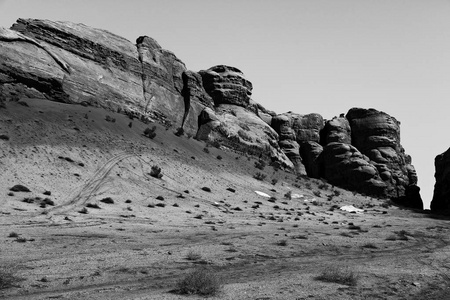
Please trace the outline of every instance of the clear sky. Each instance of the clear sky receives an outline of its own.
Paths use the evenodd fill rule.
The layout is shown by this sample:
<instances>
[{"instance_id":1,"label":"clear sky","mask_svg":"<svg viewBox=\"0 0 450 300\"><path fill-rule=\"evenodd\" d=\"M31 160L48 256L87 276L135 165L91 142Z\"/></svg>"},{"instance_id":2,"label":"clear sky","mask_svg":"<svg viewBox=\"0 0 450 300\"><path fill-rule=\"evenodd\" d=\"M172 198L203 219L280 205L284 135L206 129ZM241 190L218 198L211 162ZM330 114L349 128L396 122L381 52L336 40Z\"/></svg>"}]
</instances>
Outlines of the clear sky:
<instances>
[{"instance_id":1,"label":"clear sky","mask_svg":"<svg viewBox=\"0 0 450 300\"><path fill-rule=\"evenodd\" d=\"M450 72L450 0L213 0L0 0L0 26L9 27L20 17L70 21L109 30L134 42L140 35L147 35L156 39L162 47L173 52L186 64L187 68L196 71L218 64L227 64L241 69L254 86L253 99L277 113L288 111L303 113L317 112L329 119L353 107L374 108L384 111L401 121L401 141L407 153L411 155L418 174L422 197L427 207L431 201L434 182L434 157L450 148L450 138L445 132L449 130Z\"/></svg>"}]
</instances>

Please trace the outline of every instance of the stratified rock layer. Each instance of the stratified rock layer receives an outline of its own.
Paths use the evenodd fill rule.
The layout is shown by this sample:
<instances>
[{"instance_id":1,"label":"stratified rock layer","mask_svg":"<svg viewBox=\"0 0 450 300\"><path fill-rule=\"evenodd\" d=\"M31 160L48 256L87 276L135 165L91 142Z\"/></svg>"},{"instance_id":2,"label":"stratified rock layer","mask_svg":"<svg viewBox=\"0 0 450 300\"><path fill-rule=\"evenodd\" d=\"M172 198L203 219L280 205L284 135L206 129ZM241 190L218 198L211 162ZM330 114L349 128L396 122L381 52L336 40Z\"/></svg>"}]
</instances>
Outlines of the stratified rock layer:
<instances>
[{"instance_id":1,"label":"stratified rock layer","mask_svg":"<svg viewBox=\"0 0 450 300\"><path fill-rule=\"evenodd\" d=\"M431 204L430 208L434 213L450 215L450 149L441 154L435 157L435 182L433 198Z\"/></svg>"},{"instance_id":2,"label":"stratified rock layer","mask_svg":"<svg viewBox=\"0 0 450 300\"><path fill-rule=\"evenodd\" d=\"M56 22L44 20L20 19L9 29L0 28L0 107L7 101L17 101L23 98L44 99L74 104L91 105L128 114L132 118L139 118L146 122L156 121L177 129L177 133L184 133L220 146L256 155L278 165L295 170L298 174L325 179L336 185L371 195L389 197L404 205L421 208L422 204L417 183L417 175L409 157L401 146L399 122L388 114L372 109L352 108L347 114L327 121L319 114L313 113L305 115L291 112L280 114L267 110L251 98L253 85L240 70L232 66L219 65L197 72L187 70L184 64L171 52L162 48L155 40L147 36L138 37L135 44L107 31L69 22Z\"/></svg>"}]
</instances>

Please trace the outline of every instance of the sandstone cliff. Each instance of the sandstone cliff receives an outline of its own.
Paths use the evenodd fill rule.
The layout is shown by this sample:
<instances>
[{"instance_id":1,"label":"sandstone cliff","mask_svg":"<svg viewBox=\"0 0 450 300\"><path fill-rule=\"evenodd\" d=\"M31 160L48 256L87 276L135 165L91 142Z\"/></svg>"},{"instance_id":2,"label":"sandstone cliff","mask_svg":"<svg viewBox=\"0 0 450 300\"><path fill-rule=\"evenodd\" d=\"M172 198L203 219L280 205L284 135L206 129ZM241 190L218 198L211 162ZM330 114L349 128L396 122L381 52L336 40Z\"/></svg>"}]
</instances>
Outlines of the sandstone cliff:
<instances>
[{"instance_id":1,"label":"sandstone cliff","mask_svg":"<svg viewBox=\"0 0 450 300\"><path fill-rule=\"evenodd\" d=\"M407 206L422 208L415 170L400 143L400 128L397 120L385 113L372 109L352 108L347 114L327 121L319 113L301 114L291 112L280 114L267 110L252 99L252 84L238 68L221 65L197 72L191 71L171 52L163 49L155 40L146 36L137 37L136 44L104 30L91 28L82 24L29 19L20 19L9 29L0 29L0 101L16 101L24 97L100 107L121 112L143 120L164 123L167 127L182 128L184 132L197 138L237 150L254 154L275 164L295 170L299 174L328 180L332 184L375 196L389 197Z\"/></svg>"},{"instance_id":2,"label":"sandstone cliff","mask_svg":"<svg viewBox=\"0 0 450 300\"><path fill-rule=\"evenodd\" d=\"M434 213L450 215L450 149L441 154L435 157L435 176L436 182L434 188L434 193L430 208Z\"/></svg>"}]
</instances>

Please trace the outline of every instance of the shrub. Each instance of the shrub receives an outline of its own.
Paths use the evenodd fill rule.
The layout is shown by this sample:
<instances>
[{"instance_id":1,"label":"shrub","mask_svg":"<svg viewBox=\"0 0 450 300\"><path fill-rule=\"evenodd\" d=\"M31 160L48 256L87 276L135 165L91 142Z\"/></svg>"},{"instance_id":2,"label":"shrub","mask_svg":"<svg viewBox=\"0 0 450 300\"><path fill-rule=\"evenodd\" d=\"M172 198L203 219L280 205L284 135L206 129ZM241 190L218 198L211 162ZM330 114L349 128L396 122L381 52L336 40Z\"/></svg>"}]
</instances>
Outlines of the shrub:
<instances>
[{"instance_id":1,"label":"shrub","mask_svg":"<svg viewBox=\"0 0 450 300\"><path fill-rule=\"evenodd\" d=\"M211 192L211 189L208 187L202 187L201 189L206 192Z\"/></svg>"},{"instance_id":2,"label":"shrub","mask_svg":"<svg viewBox=\"0 0 450 300\"><path fill-rule=\"evenodd\" d=\"M203 150L203 152L208 153L209 155L210 152L208 148L206 146Z\"/></svg>"},{"instance_id":3,"label":"shrub","mask_svg":"<svg viewBox=\"0 0 450 300\"><path fill-rule=\"evenodd\" d=\"M328 190L329 187L328 184L324 183L322 183L318 185L318 187L319 189Z\"/></svg>"},{"instance_id":4,"label":"shrub","mask_svg":"<svg viewBox=\"0 0 450 300\"><path fill-rule=\"evenodd\" d=\"M189 260L194 261L199 260L201 259L201 255L200 254L193 251L191 251L186 255L186 259Z\"/></svg>"},{"instance_id":5,"label":"shrub","mask_svg":"<svg viewBox=\"0 0 450 300\"><path fill-rule=\"evenodd\" d=\"M23 237L17 237L16 240L16 242L23 243L27 242L27 239Z\"/></svg>"},{"instance_id":6,"label":"shrub","mask_svg":"<svg viewBox=\"0 0 450 300\"><path fill-rule=\"evenodd\" d=\"M155 178L161 179L164 176L161 173L161 168L159 166L155 165L151 167L151 173L150 171L149 175Z\"/></svg>"},{"instance_id":7,"label":"shrub","mask_svg":"<svg viewBox=\"0 0 450 300\"><path fill-rule=\"evenodd\" d=\"M181 127L180 127L176 130L175 134L177 137L178 135L178 137L183 135L184 133L184 129Z\"/></svg>"},{"instance_id":8,"label":"shrub","mask_svg":"<svg viewBox=\"0 0 450 300\"><path fill-rule=\"evenodd\" d=\"M374 249L378 249L378 247L372 243L368 243L362 246L363 248Z\"/></svg>"},{"instance_id":9,"label":"shrub","mask_svg":"<svg viewBox=\"0 0 450 300\"><path fill-rule=\"evenodd\" d=\"M205 268L200 268L194 270L190 272L182 279L177 283L177 289L180 294L189 294L187 295L195 294L205 296L209 296L216 295L220 291L221 287L220 281L215 273Z\"/></svg>"},{"instance_id":10,"label":"shrub","mask_svg":"<svg viewBox=\"0 0 450 300\"><path fill-rule=\"evenodd\" d=\"M252 177L258 180L263 181L267 176L268 175L258 172Z\"/></svg>"},{"instance_id":11,"label":"shrub","mask_svg":"<svg viewBox=\"0 0 450 300\"><path fill-rule=\"evenodd\" d=\"M276 185L278 181L278 179L274 179L276 178L272 179L272 185Z\"/></svg>"},{"instance_id":12,"label":"shrub","mask_svg":"<svg viewBox=\"0 0 450 300\"><path fill-rule=\"evenodd\" d=\"M263 170L265 168L266 164L263 160L259 160L255 162L254 165L257 169Z\"/></svg>"},{"instance_id":13,"label":"shrub","mask_svg":"<svg viewBox=\"0 0 450 300\"><path fill-rule=\"evenodd\" d=\"M44 203L44 204L53 206L55 205L54 201L49 198L45 198L45 200L44 198L42 202Z\"/></svg>"},{"instance_id":14,"label":"shrub","mask_svg":"<svg viewBox=\"0 0 450 300\"><path fill-rule=\"evenodd\" d=\"M280 246L287 246L287 240L281 240L277 242L277 245Z\"/></svg>"},{"instance_id":15,"label":"shrub","mask_svg":"<svg viewBox=\"0 0 450 300\"><path fill-rule=\"evenodd\" d=\"M15 287L17 282L20 281L24 280L22 279L17 277L9 270L4 268L0 268L0 290L6 289L11 287Z\"/></svg>"},{"instance_id":16,"label":"shrub","mask_svg":"<svg viewBox=\"0 0 450 300\"><path fill-rule=\"evenodd\" d=\"M15 232L10 232L12 233L9 233L8 237L15 238L16 238L20 235Z\"/></svg>"},{"instance_id":17,"label":"shrub","mask_svg":"<svg viewBox=\"0 0 450 300\"><path fill-rule=\"evenodd\" d=\"M144 136L149 137L147 138L153 139L156 135L156 126L154 126L151 128L147 127L144 131Z\"/></svg>"},{"instance_id":18,"label":"shrub","mask_svg":"<svg viewBox=\"0 0 450 300\"><path fill-rule=\"evenodd\" d=\"M107 122L112 122L113 124L116 120L116 119L108 115L107 116L106 114L105 119Z\"/></svg>"},{"instance_id":19,"label":"shrub","mask_svg":"<svg viewBox=\"0 0 450 300\"><path fill-rule=\"evenodd\" d=\"M288 191L284 196L286 199L291 200L292 198L292 191Z\"/></svg>"},{"instance_id":20,"label":"shrub","mask_svg":"<svg viewBox=\"0 0 450 300\"><path fill-rule=\"evenodd\" d=\"M317 197L321 197L321 192L316 190L316 191L313 192L313 194Z\"/></svg>"},{"instance_id":21,"label":"shrub","mask_svg":"<svg viewBox=\"0 0 450 300\"><path fill-rule=\"evenodd\" d=\"M217 158L218 160L222 160L223 159L222 156L218 155Z\"/></svg>"},{"instance_id":22,"label":"shrub","mask_svg":"<svg viewBox=\"0 0 450 300\"><path fill-rule=\"evenodd\" d=\"M357 283L358 279L356 274L352 271L347 268L344 269L335 267L331 267L322 272L323 273L316 277L316 279L321 281L328 282L332 282L346 285L351 286L355 286Z\"/></svg>"}]
</instances>

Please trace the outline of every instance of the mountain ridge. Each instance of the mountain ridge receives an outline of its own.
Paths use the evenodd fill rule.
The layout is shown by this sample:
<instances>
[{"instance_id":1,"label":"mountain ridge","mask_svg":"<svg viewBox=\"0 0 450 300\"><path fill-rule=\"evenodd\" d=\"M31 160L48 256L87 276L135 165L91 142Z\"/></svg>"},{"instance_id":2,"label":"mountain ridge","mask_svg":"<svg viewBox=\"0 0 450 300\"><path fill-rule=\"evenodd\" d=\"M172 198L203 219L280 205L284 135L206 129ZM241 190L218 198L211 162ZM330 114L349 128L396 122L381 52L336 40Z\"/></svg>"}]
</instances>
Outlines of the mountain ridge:
<instances>
[{"instance_id":1,"label":"mountain ridge","mask_svg":"<svg viewBox=\"0 0 450 300\"><path fill-rule=\"evenodd\" d=\"M98 107L122 113L145 122L158 122L166 126L178 128L180 133L194 136L199 139L236 149L244 149L271 163L314 178L324 178L332 184L373 196L390 198L406 206L423 209L417 182L417 175L411 161L400 143L400 124L395 118L375 109L352 108L346 115L327 120L318 114L276 113L266 109L251 98L253 85L238 68L220 65L196 72L188 70L183 62L171 52L162 48L154 39L144 36L138 37L135 44L108 31L79 24L30 19L20 19L9 29L1 29L0 34L0 57L3 62L0 66L0 101L17 101L23 98L44 99L66 103Z\"/></svg>"}]
</instances>

